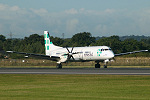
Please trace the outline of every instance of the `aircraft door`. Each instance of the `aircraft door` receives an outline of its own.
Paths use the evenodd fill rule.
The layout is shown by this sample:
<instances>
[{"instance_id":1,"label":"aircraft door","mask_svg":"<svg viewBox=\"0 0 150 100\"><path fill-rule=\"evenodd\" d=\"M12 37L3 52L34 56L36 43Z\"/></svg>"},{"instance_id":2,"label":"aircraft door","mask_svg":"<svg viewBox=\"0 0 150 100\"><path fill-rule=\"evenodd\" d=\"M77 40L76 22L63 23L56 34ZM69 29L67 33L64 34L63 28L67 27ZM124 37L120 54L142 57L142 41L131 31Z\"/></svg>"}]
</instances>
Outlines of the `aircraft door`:
<instances>
[{"instance_id":1,"label":"aircraft door","mask_svg":"<svg viewBox=\"0 0 150 100\"><path fill-rule=\"evenodd\" d=\"M82 50L78 51L80 52L78 55L80 60L83 60L83 51Z\"/></svg>"}]
</instances>

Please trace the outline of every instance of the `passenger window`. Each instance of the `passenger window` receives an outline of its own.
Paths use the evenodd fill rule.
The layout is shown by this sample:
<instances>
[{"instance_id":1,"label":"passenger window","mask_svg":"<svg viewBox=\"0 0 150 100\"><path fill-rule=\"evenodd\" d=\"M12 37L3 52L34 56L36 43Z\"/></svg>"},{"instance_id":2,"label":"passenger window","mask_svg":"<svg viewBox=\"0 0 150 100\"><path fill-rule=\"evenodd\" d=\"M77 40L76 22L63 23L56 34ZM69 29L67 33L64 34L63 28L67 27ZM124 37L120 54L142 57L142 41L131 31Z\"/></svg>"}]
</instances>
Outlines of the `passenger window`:
<instances>
[{"instance_id":1,"label":"passenger window","mask_svg":"<svg viewBox=\"0 0 150 100\"><path fill-rule=\"evenodd\" d=\"M90 51L85 51L85 53L90 53Z\"/></svg>"}]
</instances>

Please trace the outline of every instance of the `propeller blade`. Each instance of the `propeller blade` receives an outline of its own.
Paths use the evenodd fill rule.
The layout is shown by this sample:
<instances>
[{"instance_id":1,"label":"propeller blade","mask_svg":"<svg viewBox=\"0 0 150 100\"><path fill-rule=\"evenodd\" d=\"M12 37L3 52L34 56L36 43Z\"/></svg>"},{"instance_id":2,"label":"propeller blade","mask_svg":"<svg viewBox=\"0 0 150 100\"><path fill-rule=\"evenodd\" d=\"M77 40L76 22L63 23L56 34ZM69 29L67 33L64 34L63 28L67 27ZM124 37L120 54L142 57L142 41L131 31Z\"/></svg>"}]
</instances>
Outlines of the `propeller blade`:
<instances>
[{"instance_id":1,"label":"propeller blade","mask_svg":"<svg viewBox=\"0 0 150 100\"><path fill-rule=\"evenodd\" d=\"M71 58L74 60L75 60L73 56L71 54Z\"/></svg>"},{"instance_id":2,"label":"propeller blade","mask_svg":"<svg viewBox=\"0 0 150 100\"><path fill-rule=\"evenodd\" d=\"M116 61L116 60L113 56L113 60Z\"/></svg>"},{"instance_id":3,"label":"propeller blade","mask_svg":"<svg viewBox=\"0 0 150 100\"><path fill-rule=\"evenodd\" d=\"M65 56L69 54L64 54L61 56Z\"/></svg>"},{"instance_id":4,"label":"propeller blade","mask_svg":"<svg viewBox=\"0 0 150 100\"><path fill-rule=\"evenodd\" d=\"M116 61L116 59L114 57L110 60L113 61L117 62Z\"/></svg>"},{"instance_id":5,"label":"propeller blade","mask_svg":"<svg viewBox=\"0 0 150 100\"><path fill-rule=\"evenodd\" d=\"M75 53L71 53L74 54L78 54L76 51Z\"/></svg>"},{"instance_id":6,"label":"propeller blade","mask_svg":"<svg viewBox=\"0 0 150 100\"><path fill-rule=\"evenodd\" d=\"M63 56L68 55L68 59L67 57L68 61L71 57L74 61L75 60L73 56L73 54L77 54L77 52L73 53L72 53L74 48L73 46L70 52L67 46L66 48L68 52L67 54L63 54Z\"/></svg>"},{"instance_id":7,"label":"propeller blade","mask_svg":"<svg viewBox=\"0 0 150 100\"><path fill-rule=\"evenodd\" d=\"M69 49L66 47L67 51L70 53Z\"/></svg>"},{"instance_id":8,"label":"propeller blade","mask_svg":"<svg viewBox=\"0 0 150 100\"><path fill-rule=\"evenodd\" d=\"M67 59L69 60L71 58L71 54L70 56L69 54Z\"/></svg>"},{"instance_id":9,"label":"propeller blade","mask_svg":"<svg viewBox=\"0 0 150 100\"><path fill-rule=\"evenodd\" d=\"M72 52L74 48L75 47L72 47L71 54Z\"/></svg>"}]
</instances>

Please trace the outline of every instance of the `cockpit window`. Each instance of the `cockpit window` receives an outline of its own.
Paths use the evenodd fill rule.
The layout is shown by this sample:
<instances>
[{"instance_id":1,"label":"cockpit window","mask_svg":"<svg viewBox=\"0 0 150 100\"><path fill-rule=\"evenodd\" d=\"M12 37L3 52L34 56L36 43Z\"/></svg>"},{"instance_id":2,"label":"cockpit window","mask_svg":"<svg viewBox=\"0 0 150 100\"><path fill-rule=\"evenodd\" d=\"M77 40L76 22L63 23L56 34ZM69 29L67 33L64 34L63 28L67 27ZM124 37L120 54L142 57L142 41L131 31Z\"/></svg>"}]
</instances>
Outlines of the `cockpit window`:
<instances>
[{"instance_id":1,"label":"cockpit window","mask_svg":"<svg viewBox=\"0 0 150 100\"><path fill-rule=\"evenodd\" d=\"M104 51L104 49L101 49L101 51Z\"/></svg>"},{"instance_id":2,"label":"cockpit window","mask_svg":"<svg viewBox=\"0 0 150 100\"><path fill-rule=\"evenodd\" d=\"M112 49L110 48L108 49L101 49L101 51L107 51Z\"/></svg>"}]
</instances>

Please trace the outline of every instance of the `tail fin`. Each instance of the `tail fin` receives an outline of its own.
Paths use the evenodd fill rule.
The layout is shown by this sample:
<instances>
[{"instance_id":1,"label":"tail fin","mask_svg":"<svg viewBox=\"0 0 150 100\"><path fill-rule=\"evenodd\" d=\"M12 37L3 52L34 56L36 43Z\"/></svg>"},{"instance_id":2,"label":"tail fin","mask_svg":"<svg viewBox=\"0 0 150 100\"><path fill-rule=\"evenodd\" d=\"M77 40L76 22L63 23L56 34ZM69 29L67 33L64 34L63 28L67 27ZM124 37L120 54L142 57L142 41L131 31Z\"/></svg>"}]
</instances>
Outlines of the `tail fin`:
<instances>
[{"instance_id":1,"label":"tail fin","mask_svg":"<svg viewBox=\"0 0 150 100\"><path fill-rule=\"evenodd\" d=\"M63 47L55 46L50 39L50 36L48 31L44 31L44 35L45 45L45 51L46 55L50 55L50 52L56 49L61 48Z\"/></svg>"}]
</instances>

